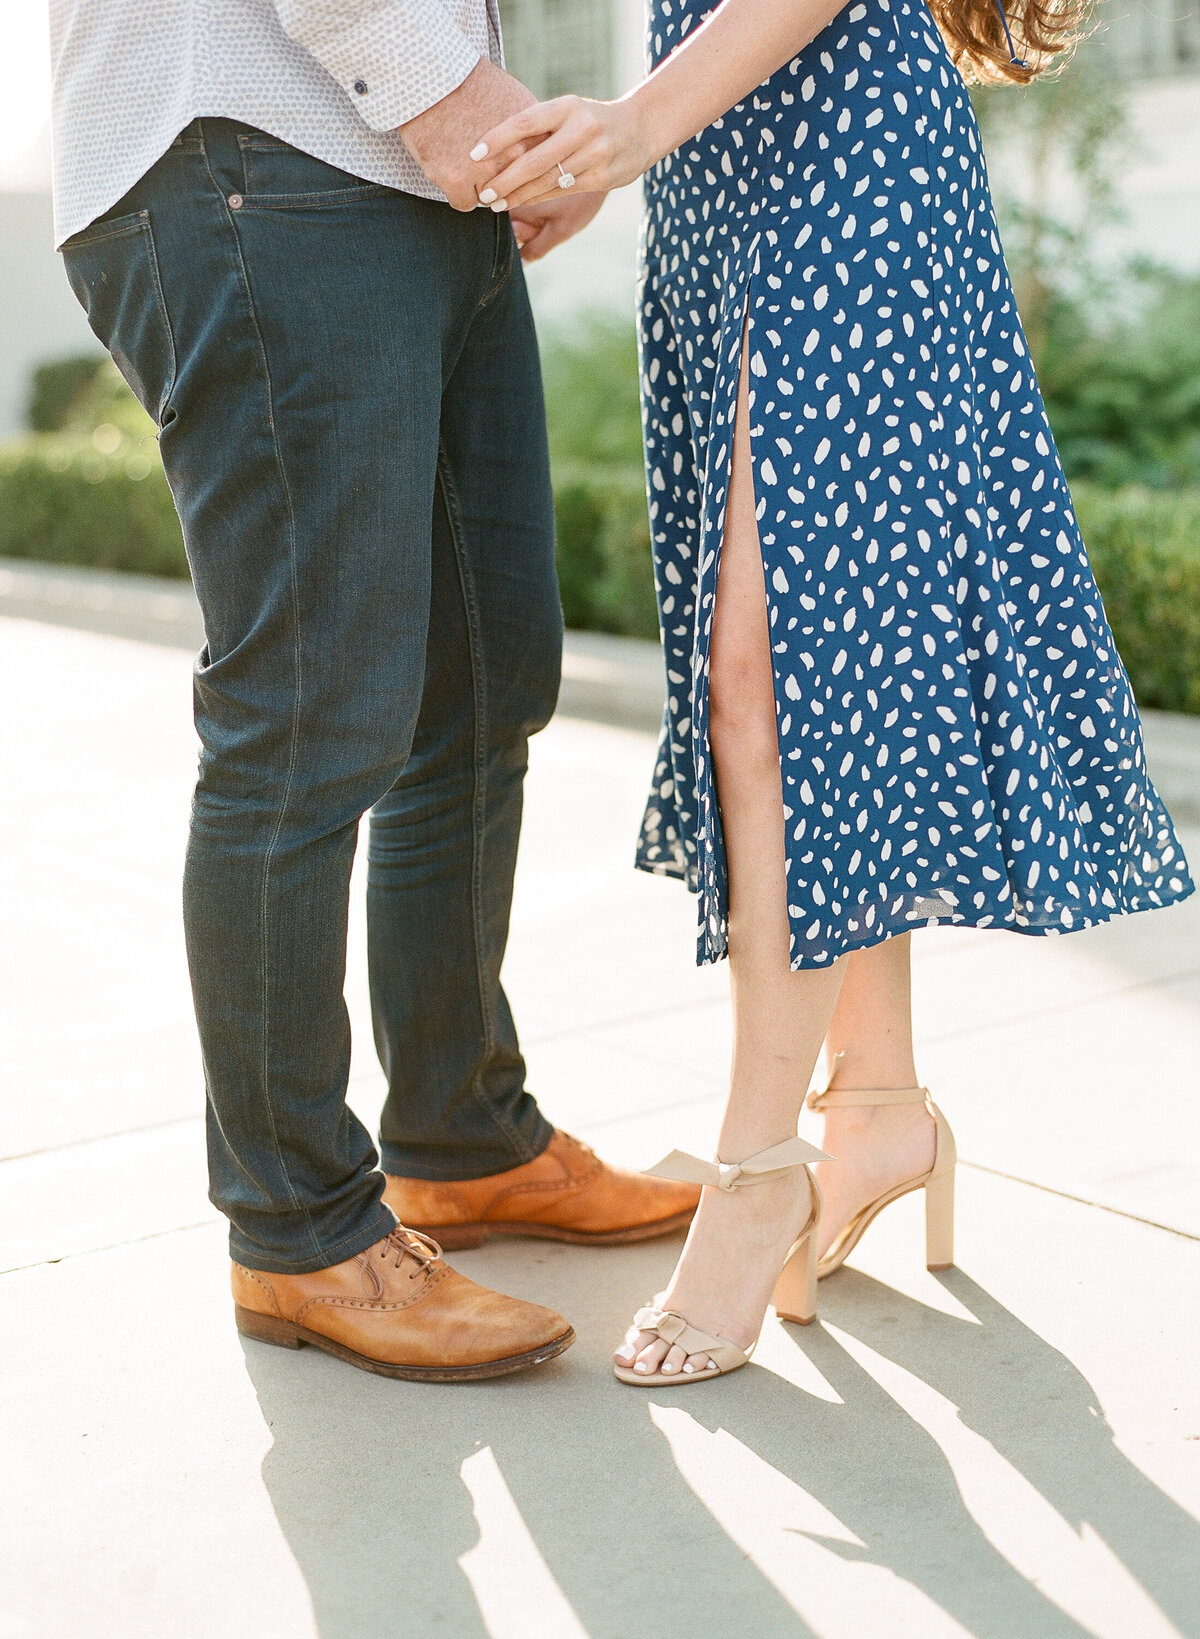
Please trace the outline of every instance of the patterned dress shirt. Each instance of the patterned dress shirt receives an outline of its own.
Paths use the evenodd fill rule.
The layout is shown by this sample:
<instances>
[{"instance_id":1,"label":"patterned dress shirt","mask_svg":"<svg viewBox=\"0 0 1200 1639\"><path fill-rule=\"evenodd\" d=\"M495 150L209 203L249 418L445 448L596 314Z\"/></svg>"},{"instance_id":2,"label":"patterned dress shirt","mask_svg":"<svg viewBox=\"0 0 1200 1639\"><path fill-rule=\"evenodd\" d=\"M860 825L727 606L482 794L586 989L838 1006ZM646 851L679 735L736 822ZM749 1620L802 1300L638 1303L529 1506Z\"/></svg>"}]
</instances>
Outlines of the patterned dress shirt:
<instances>
[{"instance_id":1,"label":"patterned dress shirt","mask_svg":"<svg viewBox=\"0 0 1200 1639\"><path fill-rule=\"evenodd\" d=\"M430 199L443 197L411 156L396 128L456 89L483 56L502 61L497 0L51 0L55 240L57 246L117 202L162 155L179 132L198 116L226 117L250 124L352 174Z\"/></svg>"}]
</instances>

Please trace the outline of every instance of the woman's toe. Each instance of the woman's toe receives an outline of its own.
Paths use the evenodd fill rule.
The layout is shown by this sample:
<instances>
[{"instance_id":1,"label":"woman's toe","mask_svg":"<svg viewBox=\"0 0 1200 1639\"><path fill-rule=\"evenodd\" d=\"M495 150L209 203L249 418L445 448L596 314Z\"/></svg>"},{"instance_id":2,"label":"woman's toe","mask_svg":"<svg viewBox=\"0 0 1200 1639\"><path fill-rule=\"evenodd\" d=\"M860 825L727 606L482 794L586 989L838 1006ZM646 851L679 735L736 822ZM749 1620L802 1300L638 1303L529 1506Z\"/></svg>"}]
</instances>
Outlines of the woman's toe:
<instances>
[{"instance_id":1,"label":"woman's toe","mask_svg":"<svg viewBox=\"0 0 1200 1639\"><path fill-rule=\"evenodd\" d=\"M615 1362L624 1368L630 1368L639 1352L655 1339L655 1334L641 1331L632 1325L622 1343L614 1353Z\"/></svg>"},{"instance_id":2,"label":"woman's toe","mask_svg":"<svg viewBox=\"0 0 1200 1639\"><path fill-rule=\"evenodd\" d=\"M682 1367L684 1373L693 1374L710 1369L714 1364L708 1355L690 1355Z\"/></svg>"},{"instance_id":3,"label":"woman's toe","mask_svg":"<svg viewBox=\"0 0 1200 1639\"><path fill-rule=\"evenodd\" d=\"M674 1345L669 1350L662 1363L660 1370L666 1375L678 1373L685 1363L687 1355L678 1345Z\"/></svg>"},{"instance_id":4,"label":"woman's toe","mask_svg":"<svg viewBox=\"0 0 1200 1639\"><path fill-rule=\"evenodd\" d=\"M668 1345L660 1339L656 1338L638 1353L633 1366L634 1371L640 1374L652 1374L658 1370L668 1350Z\"/></svg>"}]
</instances>

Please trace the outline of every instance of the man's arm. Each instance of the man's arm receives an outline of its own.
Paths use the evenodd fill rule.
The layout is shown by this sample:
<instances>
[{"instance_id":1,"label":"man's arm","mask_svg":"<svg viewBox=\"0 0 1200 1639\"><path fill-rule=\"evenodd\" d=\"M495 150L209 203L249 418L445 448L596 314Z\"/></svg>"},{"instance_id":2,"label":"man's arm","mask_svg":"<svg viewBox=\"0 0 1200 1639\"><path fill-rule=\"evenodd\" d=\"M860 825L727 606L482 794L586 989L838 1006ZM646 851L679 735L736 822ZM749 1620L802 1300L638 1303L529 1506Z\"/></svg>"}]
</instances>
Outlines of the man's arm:
<instances>
[{"instance_id":1,"label":"man's arm","mask_svg":"<svg viewBox=\"0 0 1200 1639\"><path fill-rule=\"evenodd\" d=\"M466 211L476 208L479 171L465 157L481 132L536 101L523 85L479 52L437 0L274 0L284 31L313 55L340 84L366 124L379 132L398 128L418 162L455 208Z\"/></svg>"},{"instance_id":2,"label":"man's arm","mask_svg":"<svg viewBox=\"0 0 1200 1639\"><path fill-rule=\"evenodd\" d=\"M394 130L455 90L468 76L481 56L438 0L274 0L283 30L313 55L339 83L366 124L378 131Z\"/></svg>"}]
</instances>

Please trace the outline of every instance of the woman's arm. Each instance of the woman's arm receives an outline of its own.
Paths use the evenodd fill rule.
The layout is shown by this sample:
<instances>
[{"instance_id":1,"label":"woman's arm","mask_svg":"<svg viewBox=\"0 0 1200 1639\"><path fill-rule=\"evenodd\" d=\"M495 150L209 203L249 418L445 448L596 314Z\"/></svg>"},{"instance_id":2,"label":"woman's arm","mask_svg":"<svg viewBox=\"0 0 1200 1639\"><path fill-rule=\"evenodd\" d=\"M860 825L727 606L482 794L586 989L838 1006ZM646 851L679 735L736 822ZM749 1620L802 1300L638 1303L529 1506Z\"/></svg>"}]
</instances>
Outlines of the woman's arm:
<instances>
[{"instance_id":1,"label":"woman's arm","mask_svg":"<svg viewBox=\"0 0 1200 1639\"><path fill-rule=\"evenodd\" d=\"M537 143L483 187L480 201L499 211L539 198L552 197L562 186L559 164L581 191L606 191L628 183L745 98L811 41L843 8L846 0L723 0L699 28L695 29L649 77L619 100L608 102L569 96L531 107L493 128L470 153L476 162L506 151L519 141Z\"/></svg>"}]
</instances>

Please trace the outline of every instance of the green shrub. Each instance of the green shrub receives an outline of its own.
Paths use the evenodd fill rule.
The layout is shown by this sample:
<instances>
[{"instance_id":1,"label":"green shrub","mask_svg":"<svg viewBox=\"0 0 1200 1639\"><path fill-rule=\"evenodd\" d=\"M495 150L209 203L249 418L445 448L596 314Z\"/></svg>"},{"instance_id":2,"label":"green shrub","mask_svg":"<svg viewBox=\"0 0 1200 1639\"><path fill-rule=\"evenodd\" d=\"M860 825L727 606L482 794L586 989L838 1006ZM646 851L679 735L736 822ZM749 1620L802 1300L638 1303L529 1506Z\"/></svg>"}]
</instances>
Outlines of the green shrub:
<instances>
[{"instance_id":1,"label":"green shrub","mask_svg":"<svg viewBox=\"0 0 1200 1639\"><path fill-rule=\"evenodd\" d=\"M177 577L188 575L179 525L153 439L144 444L105 421L90 434L32 434L0 446L0 555Z\"/></svg>"},{"instance_id":2,"label":"green shrub","mask_svg":"<svg viewBox=\"0 0 1200 1639\"><path fill-rule=\"evenodd\" d=\"M658 633L646 495L641 470L564 467L555 473L555 503L558 538L558 568L564 615L568 626L655 639Z\"/></svg>"},{"instance_id":3,"label":"green shrub","mask_svg":"<svg viewBox=\"0 0 1200 1639\"><path fill-rule=\"evenodd\" d=\"M45 432L60 431L67 425L81 393L93 383L102 364L106 362L103 355L91 354L55 360L36 367L32 373L26 420L31 430Z\"/></svg>"},{"instance_id":4,"label":"green shrub","mask_svg":"<svg viewBox=\"0 0 1200 1639\"><path fill-rule=\"evenodd\" d=\"M552 462L556 468L612 468L641 473L643 469L636 339L631 321L596 312L550 330L543 347L543 369Z\"/></svg>"},{"instance_id":5,"label":"green shrub","mask_svg":"<svg viewBox=\"0 0 1200 1639\"><path fill-rule=\"evenodd\" d=\"M552 338L546 356L561 592L568 626L642 637L657 636L632 337L627 326L592 320L567 339ZM108 361L78 376L68 396L65 371L57 389L62 431L34 433L0 447L0 555L181 577L188 573L180 533L149 421ZM1122 657L1142 705L1200 713L1200 488L1160 489L1073 484L1079 517ZM1061 397L1051 414L1066 427L1068 451L1086 415L1104 417L1111 449L1148 450L1152 426L1169 428L1177 452L1191 435L1193 336L1180 343L1177 392L1165 392L1170 328L1145 343L1144 354L1160 363L1135 371L1119 350L1112 363L1142 385L1128 390L1130 426L1121 430L1116 389L1102 400L1099 370L1050 373ZM1076 381L1073 401L1061 384ZM1065 420L1068 399L1078 419ZM1142 443L1132 425L1141 417Z\"/></svg>"},{"instance_id":6,"label":"green shrub","mask_svg":"<svg viewBox=\"0 0 1200 1639\"><path fill-rule=\"evenodd\" d=\"M1200 279L1157 271L1144 276L1128 311L1103 321L1081 304L1056 299L1049 312L1037 365L1051 423L1069 478L1090 480L1110 488L1136 484L1157 488L1200 486Z\"/></svg>"},{"instance_id":7,"label":"green shrub","mask_svg":"<svg viewBox=\"0 0 1200 1639\"><path fill-rule=\"evenodd\" d=\"M1200 490L1155 492L1138 489L1110 492L1088 485L1075 485L1074 496L1080 523L1118 647L1141 706L1200 713Z\"/></svg>"},{"instance_id":8,"label":"green shrub","mask_svg":"<svg viewBox=\"0 0 1200 1639\"><path fill-rule=\"evenodd\" d=\"M658 633L642 453L636 343L631 323L603 314L592 314L552 331L543 351L548 423L554 481L560 588L567 626L652 638Z\"/></svg>"}]
</instances>

